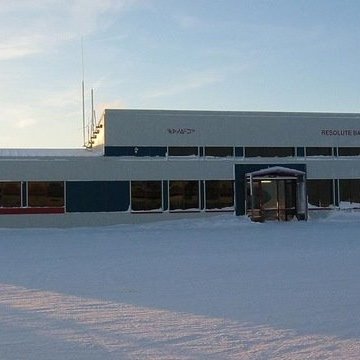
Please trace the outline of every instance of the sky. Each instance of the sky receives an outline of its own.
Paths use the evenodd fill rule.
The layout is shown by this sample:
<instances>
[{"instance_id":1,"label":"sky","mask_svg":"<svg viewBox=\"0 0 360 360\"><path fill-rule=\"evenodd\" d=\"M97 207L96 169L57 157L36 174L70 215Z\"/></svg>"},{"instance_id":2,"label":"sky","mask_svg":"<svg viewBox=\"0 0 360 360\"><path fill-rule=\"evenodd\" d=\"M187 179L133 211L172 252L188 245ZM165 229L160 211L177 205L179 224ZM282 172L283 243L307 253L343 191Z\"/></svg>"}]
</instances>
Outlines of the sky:
<instances>
[{"instance_id":1,"label":"sky","mask_svg":"<svg viewBox=\"0 0 360 360\"><path fill-rule=\"evenodd\" d=\"M2 130L0 134L0 148L63 148L82 147L82 113L81 84L84 73L86 105L86 121L90 120L91 108L90 94L93 87L96 118L100 118L104 108L263 111L360 112L360 27L358 22L360 15L360 0L93 0L0 0L0 111Z\"/></svg>"}]
</instances>

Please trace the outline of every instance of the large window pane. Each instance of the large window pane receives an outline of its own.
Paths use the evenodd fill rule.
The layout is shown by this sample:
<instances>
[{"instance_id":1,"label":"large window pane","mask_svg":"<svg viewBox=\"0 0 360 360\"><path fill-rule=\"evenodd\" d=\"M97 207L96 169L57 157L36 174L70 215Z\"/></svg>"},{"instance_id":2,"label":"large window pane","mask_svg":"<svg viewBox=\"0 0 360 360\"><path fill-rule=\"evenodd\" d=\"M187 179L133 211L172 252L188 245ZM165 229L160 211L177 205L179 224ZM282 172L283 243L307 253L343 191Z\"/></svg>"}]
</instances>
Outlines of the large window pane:
<instances>
[{"instance_id":1,"label":"large window pane","mask_svg":"<svg viewBox=\"0 0 360 360\"><path fill-rule=\"evenodd\" d=\"M338 155L341 156L360 156L360 147L339 147L338 150Z\"/></svg>"},{"instance_id":2,"label":"large window pane","mask_svg":"<svg viewBox=\"0 0 360 360\"><path fill-rule=\"evenodd\" d=\"M171 156L198 156L198 147L169 147L168 150L168 155Z\"/></svg>"},{"instance_id":3,"label":"large window pane","mask_svg":"<svg viewBox=\"0 0 360 360\"><path fill-rule=\"evenodd\" d=\"M329 207L333 202L333 180L308 180L307 185L308 201L310 205L317 207Z\"/></svg>"},{"instance_id":4,"label":"large window pane","mask_svg":"<svg viewBox=\"0 0 360 360\"><path fill-rule=\"evenodd\" d=\"M21 182L1 182L0 185L0 207L21 207Z\"/></svg>"},{"instance_id":5,"label":"large window pane","mask_svg":"<svg viewBox=\"0 0 360 360\"><path fill-rule=\"evenodd\" d=\"M169 181L170 210L186 210L199 209L199 181Z\"/></svg>"},{"instance_id":6,"label":"large window pane","mask_svg":"<svg viewBox=\"0 0 360 360\"><path fill-rule=\"evenodd\" d=\"M206 201L206 209L212 209L210 210L221 209L232 209L234 206L234 200L233 181L205 181Z\"/></svg>"},{"instance_id":7,"label":"large window pane","mask_svg":"<svg viewBox=\"0 0 360 360\"><path fill-rule=\"evenodd\" d=\"M245 150L245 157L290 157L294 156L296 150L292 147L246 147Z\"/></svg>"},{"instance_id":8,"label":"large window pane","mask_svg":"<svg viewBox=\"0 0 360 360\"><path fill-rule=\"evenodd\" d=\"M342 179L339 181L340 191L340 201L345 202L360 204L360 180L358 179Z\"/></svg>"},{"instance_id":9,"label":"large window pane","mask_svg":"<svg viewBox=\"0 0 360 360\"><path fill-rule=\"evenodd\" d=\"M233 149L232 147L205 147L205 156L214 157L233 157L234 154Z\"/></svg>"},{"instance_id":10,"label":"large window pane","mask_svg":"<svg viewBox=\"0 0 360 360\"><path fill-rule=\"evenodd\" d=\"M332 154L332 148L330 147L307 147L306 150L306 156L331 156Z\"/></svg>"},{"instance_id":11,"label":"large window pane","mask_svg":"<svg viewBox=\"0 0 360 360\"><path fill-rule=\"evenodd\" d=\"M147 211L162 210L162 186L161 181L131 181L131 209L134 211Z\"/></svg>"},{"instance_id":12,"label":"large window pane","mask_svg":"<svg viewBox=\"0 0 360 360\"><path fill-rule=\"evenodd\" d=\"M28 206L33 207L64 207L64 182L28 182Z\"/></svg>"}]
</instances>

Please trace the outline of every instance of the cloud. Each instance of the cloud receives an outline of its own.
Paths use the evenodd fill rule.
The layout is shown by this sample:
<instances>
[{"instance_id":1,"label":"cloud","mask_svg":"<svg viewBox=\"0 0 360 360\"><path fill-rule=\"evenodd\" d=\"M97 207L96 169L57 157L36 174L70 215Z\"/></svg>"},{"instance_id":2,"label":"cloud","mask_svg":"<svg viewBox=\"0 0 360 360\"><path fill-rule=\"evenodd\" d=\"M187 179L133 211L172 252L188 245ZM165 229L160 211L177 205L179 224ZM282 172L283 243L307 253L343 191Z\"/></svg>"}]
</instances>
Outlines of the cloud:
<instances>
[{"instance_id":1,"label":"cloud","mask_svg":"<svg viewBox=\"0 0 360 360\"><path fill-rule=\"evenodd\" d=\"M201 88L221 82L225 79L225 74L220 72L212 71L202 71L204 72L193 73L189 75L181 77L182 80L174 79L172 83L160 89L149 92L144 97L149 99L176 95L190 90L195 89Z\"/></svg>"},{"instance_id":2,"label":"cloud","mask_svg":"<svg viewBox=\"0 0 360 360\"><path fill-rule=\"evenodd\" d=\"M97 104L96 107L97 113L101 115L104 110L107 109L123 109L127 107L125 102L123 100L119 99L108 102L105 102Z\"/></svg>"},{"instance_id":3,"label":"cloud","mask_svg":"<svg viewBox=\"0 0 360 360\"><path fill-rule=\"evenodd\" d=\"M81 91L80 86L77 88L71 88L61 91L54 91L50 93L38 100L38 106L41 106L43 108L53 108L58 110L61 109L73 108L77 106L81 103Z\"/></svg>"},{"instance_id":4,"label":"cloud","mask_svg":"<svg viewBox=\"0 0 360 360\"><path fill-rule=\"evenodd\" d=\"M41 44L45 39L38 35L29 36L21 35L17 35L19 36L14 36L9 39L4 40L0 41L0 60L8 60L17 58L21 58L26 56L38 53L42 51Z\"/></svg>"},{"instance_id":5,"label":"cloud","mask_svg":"<svg viewBox=\"0 0 360 360\"><path fill-rule=\"evenodd\" d=\"M109 25L108 20L104 22L105 15L110 14L120 13L140 2L136 0L75 0L66 2L59 0L13 0L0 5L0 60L6 60L20 58L44 52L72 39L90 35L97 31Z\"/></svg>"},{"instance_id":6,"label":"cloud","mask_svg":"<svg viewBox=\"0 0 360 360\"><path fill-rule=\"evenodd\" d=\"M197 17L189 15L183 15L181 16L179 15L175 17L175 20L179 26L185 29L194 29L203 28L209 26L204 21Z\"/></svg>"},{"instance_id":7,"label":"cloud","mask_svg":"<svg viewBox=\"0 0 360 360\"><path fill-rule=\"evenodd\" d=\"M5 107L1 111L4 121L4 125L8 130L15 129L19 130L35 126L39 122L32 116L30 107L23 105L21 105L15 108Z\"/></svg>"}]
</instances>

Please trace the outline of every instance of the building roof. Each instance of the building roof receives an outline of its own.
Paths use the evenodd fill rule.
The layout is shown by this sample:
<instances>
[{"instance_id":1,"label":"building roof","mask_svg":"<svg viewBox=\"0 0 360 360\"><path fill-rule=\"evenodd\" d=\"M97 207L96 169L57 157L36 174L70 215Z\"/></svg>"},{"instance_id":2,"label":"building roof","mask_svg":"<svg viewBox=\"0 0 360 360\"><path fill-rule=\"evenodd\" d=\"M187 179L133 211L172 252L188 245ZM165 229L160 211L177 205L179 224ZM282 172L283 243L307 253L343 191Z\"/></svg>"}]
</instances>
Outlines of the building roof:
<instances>
[{"instance_id":1,"label":"building roof","mask_svg":"<svg viewBox=\"0 0 360 360\"><path fill-rule=\"evenodd\" d=\"M260 176L258 177L265 176L300 176L305 175L305 172L294 169L278 166L273 166L275 167L271 167L246 174L248 176Z\"/></svg>"},{"instance_id":2,"label":"building roof","mask_svg":"<svg viewBox=\"0 0 360 360\"><path fill-rule=\"evenodd\" d=\"M28 149L23 148L19 149L0 149L0 158L42 158L47 157L56 158L79 157L87 157L100 156L103 154L100 152L95 150L91 150L83 148L67 149L47 149L43 148L39 149L33 148Z\"/></svg>"}]
</instances>

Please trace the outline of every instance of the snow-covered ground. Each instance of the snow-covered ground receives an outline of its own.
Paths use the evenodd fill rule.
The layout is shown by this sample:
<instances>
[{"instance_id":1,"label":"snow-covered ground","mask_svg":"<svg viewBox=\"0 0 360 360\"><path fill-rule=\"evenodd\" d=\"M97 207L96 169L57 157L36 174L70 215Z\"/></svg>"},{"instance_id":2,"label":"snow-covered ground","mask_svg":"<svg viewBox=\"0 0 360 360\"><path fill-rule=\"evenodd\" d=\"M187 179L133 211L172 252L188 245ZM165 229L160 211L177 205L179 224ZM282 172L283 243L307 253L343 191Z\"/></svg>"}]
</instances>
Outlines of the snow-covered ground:
<instances>
[{"instance_id":1,"label":"snow-covered ground","mask_svg":"<svg viewBox=\"0 0 360 360\"><path fill-rule=\"evenodd\" d=\"M205 359L360 359L360 215L352 212L336 213L326 219L316 219L306 222L277 223L271 222L260 224L229 215L199 220L183 220L142 225L122 225L105 228L0 230L0 360L129 359L180 360Z\"/></svg>"}]
</instances>

